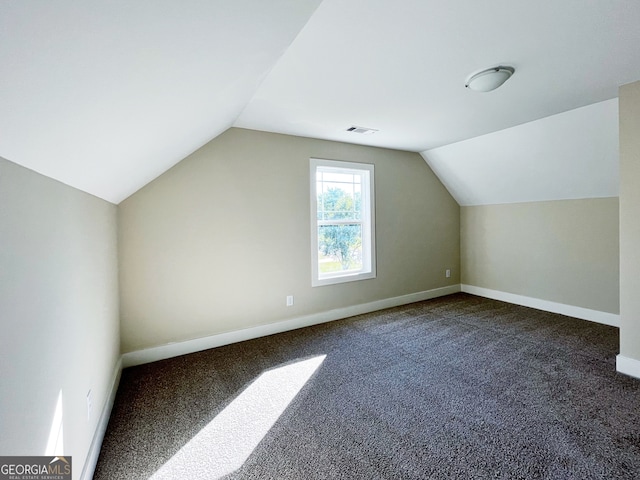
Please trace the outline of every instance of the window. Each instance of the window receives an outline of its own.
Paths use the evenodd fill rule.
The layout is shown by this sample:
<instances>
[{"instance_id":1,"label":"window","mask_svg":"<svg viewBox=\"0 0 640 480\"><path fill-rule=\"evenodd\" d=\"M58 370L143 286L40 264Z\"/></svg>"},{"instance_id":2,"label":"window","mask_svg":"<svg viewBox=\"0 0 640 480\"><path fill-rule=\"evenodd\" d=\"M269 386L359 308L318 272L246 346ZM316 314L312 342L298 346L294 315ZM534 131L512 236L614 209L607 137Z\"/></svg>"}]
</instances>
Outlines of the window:
<instances>
[{"instance_id":1,"label":"window","mask_svg":"<svg viewBox=\"0 0 640 480\"><path fill-rule=\"evenodd\" d=\"M318 286L365 279L375 278L374 179L374 165L315 159L311 159L311 197L312 285Z\"/></svg>"}]
</instances>

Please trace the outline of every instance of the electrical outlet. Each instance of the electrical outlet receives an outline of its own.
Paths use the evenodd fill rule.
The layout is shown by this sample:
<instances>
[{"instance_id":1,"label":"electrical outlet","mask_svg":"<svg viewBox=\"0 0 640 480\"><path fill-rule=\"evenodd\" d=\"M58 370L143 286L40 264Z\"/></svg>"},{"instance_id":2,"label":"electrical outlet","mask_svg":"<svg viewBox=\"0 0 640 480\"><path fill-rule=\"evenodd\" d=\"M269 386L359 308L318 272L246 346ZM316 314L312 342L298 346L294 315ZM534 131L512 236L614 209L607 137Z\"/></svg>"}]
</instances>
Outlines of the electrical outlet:
<instances>
[{"instance_id":1,"label":"electrical outlet","mask_svg":"<svg viewBox=\"0 0 640 480\"><path fill-rule=\"evenodd\" d=\"M445 274L446 278L450 278L451 276L451 271L450 269L446 269Z\"/></svg>"},{"instance_id":2,"label":"electrical outlet","mask_svg":"<svg viewBox=\"0 0 640 480\"><path fill-rule=\"evenodd\" d=\"M87 410L87 420L89 421L91 420L92 412L92 394L91 390L89 390L86 396Z\"/></svg>"},{"instance_id":3,"label":"electrical outlet","mask_svg":"<svg viewBox=\"0 0 640 480\"><path fill-rule=\"evenodd\" d=\"M286 306L289 307L294 305L294 296L292 295L288 295L286 298Z\"/></svg>"}]
</instances>

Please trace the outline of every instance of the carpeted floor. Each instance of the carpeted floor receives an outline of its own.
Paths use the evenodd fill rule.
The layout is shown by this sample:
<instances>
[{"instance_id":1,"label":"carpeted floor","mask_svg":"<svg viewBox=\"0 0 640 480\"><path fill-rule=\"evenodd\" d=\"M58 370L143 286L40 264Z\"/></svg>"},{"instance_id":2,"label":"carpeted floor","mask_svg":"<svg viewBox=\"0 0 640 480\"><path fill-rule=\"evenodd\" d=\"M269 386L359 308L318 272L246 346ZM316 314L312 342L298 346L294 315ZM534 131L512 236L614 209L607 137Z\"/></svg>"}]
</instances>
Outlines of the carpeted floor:
<instances>
[{"instance_id":1,"label":"carpeted floor","mask_svg":"<svg viewBox=\"0 0 640 480\"><path fill-rule=\"evenodd\" d=\"M233 429L254 428L254 412L271 408L269 391L274 393L273 405L286 388L258 387L263 372L273 372L271 382L294 377L291 368L316 362L293 399L227 478L232 479L441 479L501 478L524 479L640 479L640 381L615 373L615 362L618 346L618 329L465 294L456 294L124 370L94 479L217 478L216 468L199 468L196 464L213 466L242 449L239 445L221 445L221 439ZM230 416L235 404L244 415L212 433L214 422ZM261 392L252 401L249 392Z\"/></svg>"}]
</instances>

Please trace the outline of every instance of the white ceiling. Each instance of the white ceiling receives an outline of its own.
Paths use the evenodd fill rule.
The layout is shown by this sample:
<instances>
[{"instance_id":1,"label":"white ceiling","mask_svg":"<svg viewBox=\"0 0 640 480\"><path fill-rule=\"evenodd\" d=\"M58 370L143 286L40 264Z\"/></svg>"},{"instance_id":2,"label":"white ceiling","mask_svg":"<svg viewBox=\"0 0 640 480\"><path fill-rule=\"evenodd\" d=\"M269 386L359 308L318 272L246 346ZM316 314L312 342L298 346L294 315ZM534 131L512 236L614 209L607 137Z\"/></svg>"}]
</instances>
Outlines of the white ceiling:
<instances>
[{"instance_id":1,"label":"white ceiling","mask_svg":"<svg viewBox=\"0 0 640 480\"><path fill-rule=\"evenodd\" d=\"M636 0L539 0L533 3L522 0L402 0L323 0L148 0L144 1L0 0L0 156L115 203L117 203L231 126L416 151L432 149L617 97L617 86L640 79L640 3ZM490 93L470 92L463 87L468 74L496 64L512 64L517 72L502 88ZM343 131L353 124L380 130L373 135L360 135ZM490 161L477 154L476 162Z\"/></svg>"},{"instance_id":2,"label":"white ceiling","mask_svg":"<svg viewBox=\"0 0 640 480\"><path fill-rule=\"evenodd\" d=\"M460 205L466 206L570 199L616 197L619 191L618 99L615 98L495 132L423 152L423 157Z\"/></svg>"},{"instance_id":3,"label":"white ceiling","mask_svg":"<svg viewBox=\"0 0 640 480\"><path fill-rule=\"evenodd\" d=\"M119 202L231 126L262 80L293 40L318 5L320 0L53 0L0 0L0 156L114 203Z\"/></svg>"},{"instance_id":4,"label":"white ceiling","mask_svg":"<svg viewBox=\"0 0 640 480\"><path fill-rule=\"evenodd\" d=\"M324 0L314 15L262 84L236 122L241 127L419 151L448 144L615 97L619 85L640 79L640 2L633 0L539 0L534 2L521 0L405 0L398 2L387 0L352 1ZM517 71L501 89L485 94L464 89L465 80L472 72L500 64L513 65ZM352 124L381 130L373 135L365 136L344 132Z\"/></svg>"}]
</instances>

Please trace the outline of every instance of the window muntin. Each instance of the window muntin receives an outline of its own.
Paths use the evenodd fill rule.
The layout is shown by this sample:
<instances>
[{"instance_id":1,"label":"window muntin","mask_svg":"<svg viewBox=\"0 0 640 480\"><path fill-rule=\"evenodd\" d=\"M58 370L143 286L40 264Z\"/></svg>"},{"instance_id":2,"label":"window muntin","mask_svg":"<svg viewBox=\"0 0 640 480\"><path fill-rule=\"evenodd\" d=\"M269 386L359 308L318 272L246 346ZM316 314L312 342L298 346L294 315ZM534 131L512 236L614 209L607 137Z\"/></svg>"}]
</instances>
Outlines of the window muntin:
<instances>
[{"instance_id":1,"label":"window muntin","mask_svg":"<svg viewBox=\"0 0 640 480\"><path fill-rule=\"evenodd\" d=\"M315 159L311 159L312 268L313 274L312 285L317 286L375 277L374 232L374 203L373 199L374 173L374 165Z\"/></svg>"}]
</instances>

